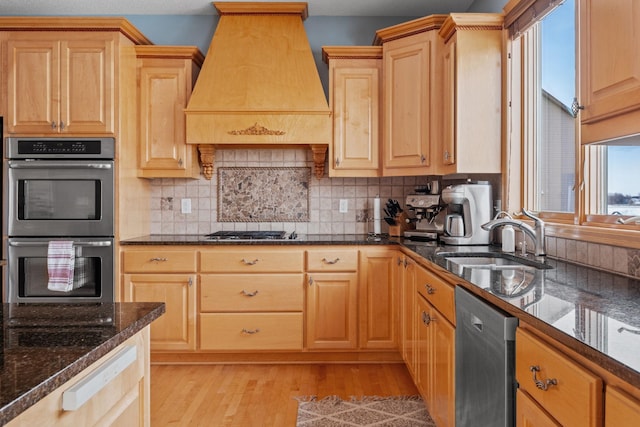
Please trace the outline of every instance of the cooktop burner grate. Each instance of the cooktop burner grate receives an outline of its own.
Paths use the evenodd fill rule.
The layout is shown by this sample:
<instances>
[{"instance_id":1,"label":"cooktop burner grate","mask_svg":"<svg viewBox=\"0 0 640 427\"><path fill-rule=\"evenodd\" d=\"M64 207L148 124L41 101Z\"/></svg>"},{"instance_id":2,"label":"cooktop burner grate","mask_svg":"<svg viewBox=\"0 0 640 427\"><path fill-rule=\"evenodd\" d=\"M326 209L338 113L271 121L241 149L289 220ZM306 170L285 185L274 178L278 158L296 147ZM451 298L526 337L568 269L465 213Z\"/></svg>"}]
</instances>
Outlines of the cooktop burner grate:
<instances>
[{"instance_id":1,"label":"cooktop burner grate","mask_svg":"<svg viewBox=\"0 0 640 427\"><path fill-rule=\"evenodd\" d=\"M217 231L217 232L205 235L206 237L212 240L270 240L285 239L286 231Z\"/></svg>"}]
</instances>

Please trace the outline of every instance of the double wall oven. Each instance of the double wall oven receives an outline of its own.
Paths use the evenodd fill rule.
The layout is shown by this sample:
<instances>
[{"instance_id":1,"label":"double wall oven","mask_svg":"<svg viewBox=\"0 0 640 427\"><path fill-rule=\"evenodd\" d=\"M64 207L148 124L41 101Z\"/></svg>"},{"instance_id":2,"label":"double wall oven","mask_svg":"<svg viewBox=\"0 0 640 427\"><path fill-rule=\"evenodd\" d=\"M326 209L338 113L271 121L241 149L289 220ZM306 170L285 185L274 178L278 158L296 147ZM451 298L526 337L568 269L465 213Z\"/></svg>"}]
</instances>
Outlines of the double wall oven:
<instances>
[{"instance_id":1,"label":"double wall oven","mask_svg":"<svg viewBox=\"0 0 640 427\"><path fill-rule=\"evenodd\" d=\"M6 139L6 157L4 171L4 234L6 238L7 273L4 300L10 302L113 302L114 298L114 162L115 139L111 138L10 138ZM72 241L74 256L73 289L67 292L53 291L48 288L48 247L51 240Z\"/></svg>"}]
</instances>

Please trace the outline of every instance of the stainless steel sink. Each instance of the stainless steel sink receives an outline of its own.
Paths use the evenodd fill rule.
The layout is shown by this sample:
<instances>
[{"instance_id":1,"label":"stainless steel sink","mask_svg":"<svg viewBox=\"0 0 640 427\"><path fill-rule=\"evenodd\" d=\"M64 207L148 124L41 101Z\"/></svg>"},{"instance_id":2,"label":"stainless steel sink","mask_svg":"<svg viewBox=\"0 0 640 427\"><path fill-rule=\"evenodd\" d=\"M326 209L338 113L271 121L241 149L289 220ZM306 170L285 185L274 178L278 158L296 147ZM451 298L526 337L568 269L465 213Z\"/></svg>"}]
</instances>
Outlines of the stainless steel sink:
<instances>
[{"instance_id":1,"label":"stainless steel sink","mask_svg":"<svg viewBox=\"0 0 640 427\"><path fill-rule=\"evenodd\" d=\"M462 257L445 257L446 260L452 263L463 267L474 268L499 270L530 269L535 271L536 267L522 263L518 261L510 259L499 257L471 256L466 256Z\"/></svg>"}]
</instances>

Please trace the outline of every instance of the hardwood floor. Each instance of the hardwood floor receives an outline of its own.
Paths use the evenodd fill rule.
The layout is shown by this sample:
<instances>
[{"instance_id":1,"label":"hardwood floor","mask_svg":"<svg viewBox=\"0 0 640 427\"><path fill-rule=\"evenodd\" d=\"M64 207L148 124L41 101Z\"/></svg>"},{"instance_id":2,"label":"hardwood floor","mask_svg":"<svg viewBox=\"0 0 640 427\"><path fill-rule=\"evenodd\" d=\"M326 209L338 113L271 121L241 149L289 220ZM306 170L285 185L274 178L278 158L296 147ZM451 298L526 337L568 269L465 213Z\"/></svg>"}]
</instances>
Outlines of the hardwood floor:
<instances>
[{"instance_id":1,"label":"hardwood floor","mask_svg":"<svg viewBox=\"0 0 640 427\"><path fill-rule=\"evenodd\" d=\"M280 427L295 426L297 411L296 397L314 395L321 397L334 394L346 399L352 396L376 395L382 396L419 394L403 363L392 364L302 364L280 365L152 365L151 370L151 426L206 426L217 427L228 426L255 427L259 426Z\"/></svg>"}]
</instances>

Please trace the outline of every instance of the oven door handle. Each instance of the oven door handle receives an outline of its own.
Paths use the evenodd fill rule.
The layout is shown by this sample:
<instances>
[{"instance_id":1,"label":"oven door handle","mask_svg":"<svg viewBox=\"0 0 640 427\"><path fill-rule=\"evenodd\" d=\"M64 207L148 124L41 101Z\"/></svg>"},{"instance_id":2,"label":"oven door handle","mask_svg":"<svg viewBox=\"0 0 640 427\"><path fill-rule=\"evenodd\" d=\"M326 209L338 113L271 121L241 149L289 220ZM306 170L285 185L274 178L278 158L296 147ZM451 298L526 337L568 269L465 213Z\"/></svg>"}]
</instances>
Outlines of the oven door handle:
<instances>
[{"instance_id":1,"label":"oven door handle","mask_svg":"<svg viewBox=\"0 0 640 427\"><path fill-rule=\"evenodd\" d=\"M76 162L64 162L48 161L44 162L36 161L9 161L8 164L9 168L14 169L87 169L112 169L112 162L96 163L90 163L78 161Z\"/></svg>"},{"instance_id":2,"label":"oven door handle","mask_svg":"<svg viewBox=\"0 0 640 427\"><path fill-rule=\"evenodd\" d=\"M9 241L9 246L18 247L28 247L47 246L49 241L40 241L36 242L28 241ZM107 240L108 241L102 241L80 242L74 241L72 246L85 247L108 247L112 245L112 242Z\"/></svg>"}]
</instances>

